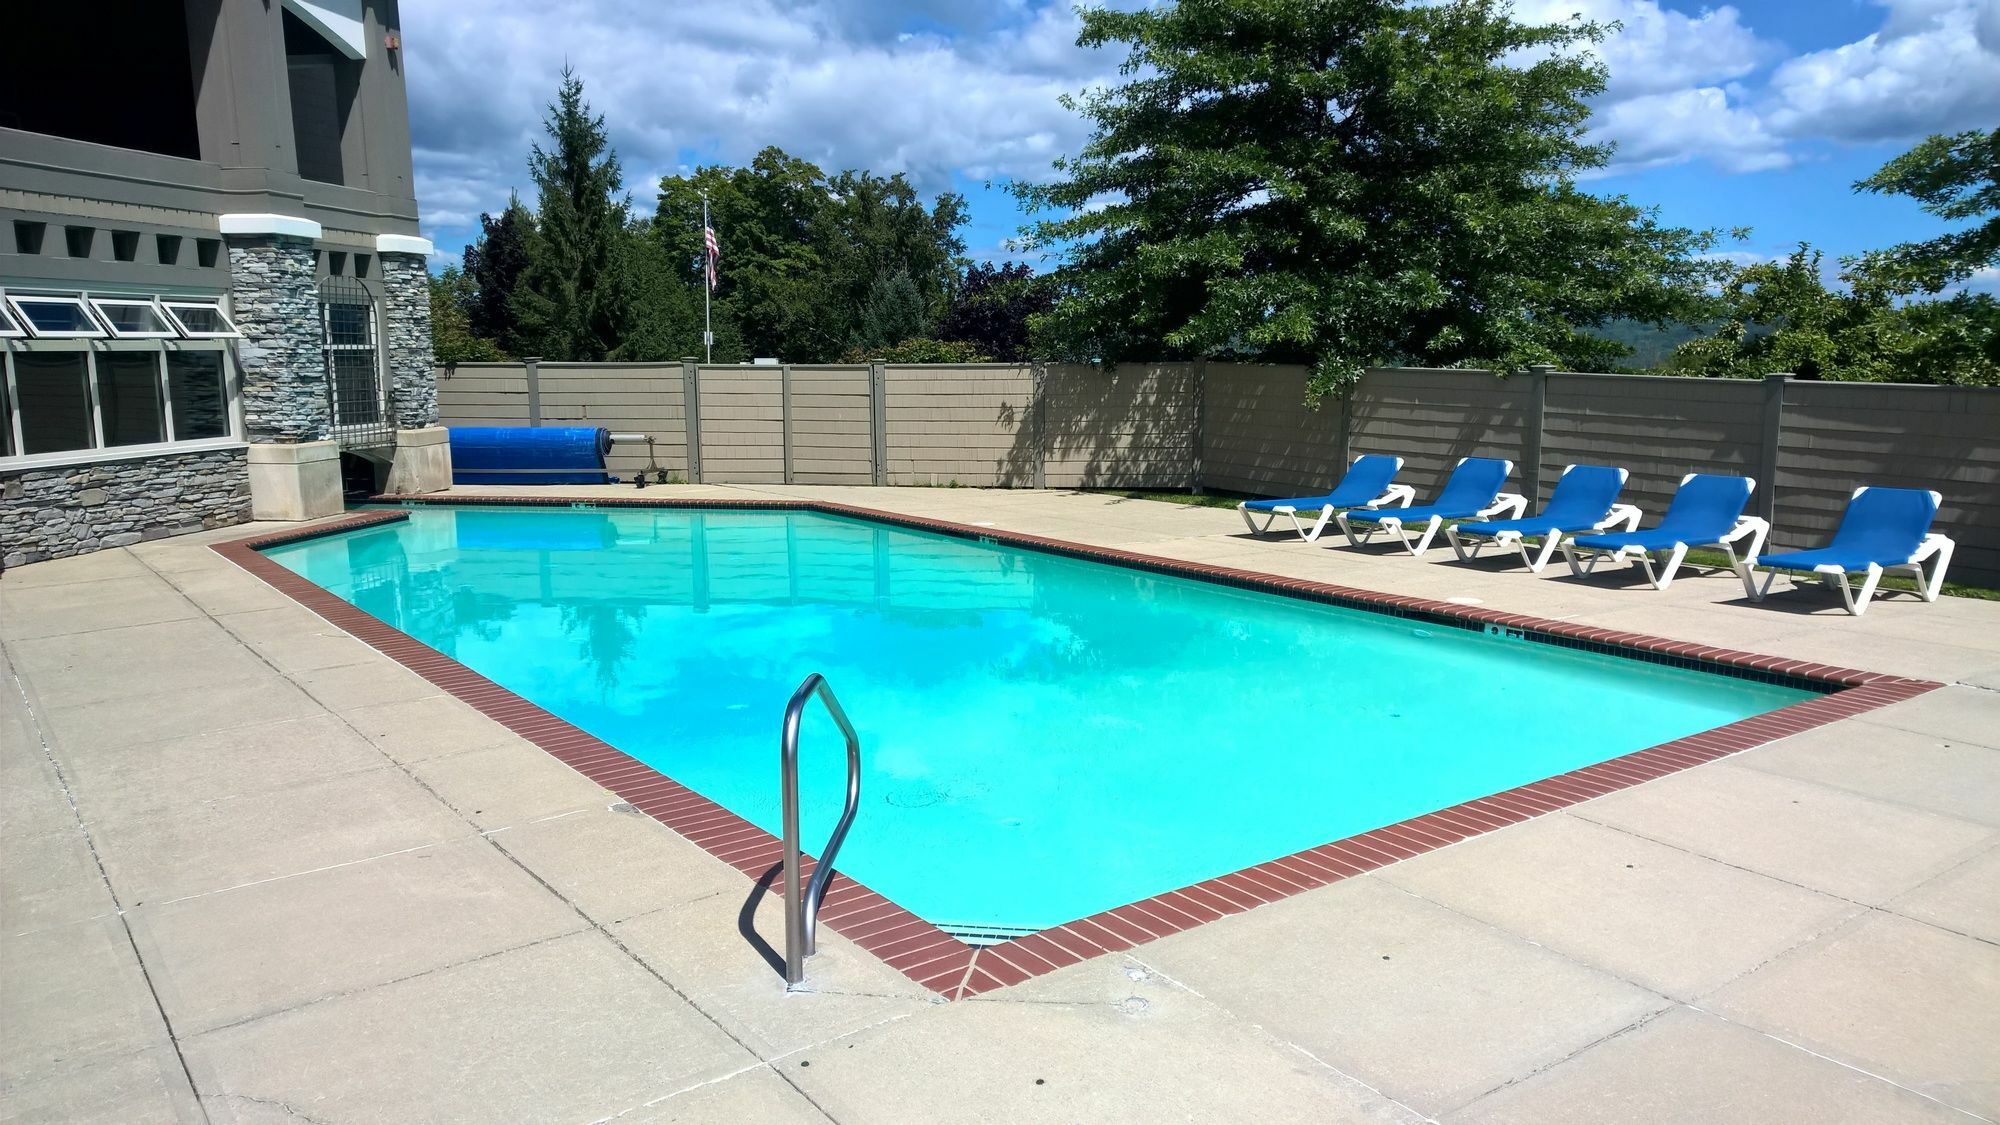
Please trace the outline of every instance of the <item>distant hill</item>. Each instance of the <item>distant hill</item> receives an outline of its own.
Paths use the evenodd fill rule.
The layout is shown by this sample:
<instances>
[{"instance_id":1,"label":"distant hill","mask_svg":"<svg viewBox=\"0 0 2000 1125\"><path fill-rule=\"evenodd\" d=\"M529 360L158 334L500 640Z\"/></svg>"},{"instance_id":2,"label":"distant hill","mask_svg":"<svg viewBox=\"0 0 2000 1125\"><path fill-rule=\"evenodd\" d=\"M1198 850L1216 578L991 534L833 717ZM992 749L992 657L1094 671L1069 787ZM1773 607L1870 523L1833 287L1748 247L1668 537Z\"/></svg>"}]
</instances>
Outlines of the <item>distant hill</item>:
<instances>
[{"instance_id":1,"label":"distant hill","mask_svg":"<svg viewBox=\"0 0 2000 1125\"><path fill-rule=\"evenodd\" d=\"M1644 322L1632 320L1618 320L1590 332L1599 338L1623 344L1633 349L1632 354L1619 362L1618 366L1631 371L1650 371L1662 365L1675 349L1684 343L1714 330L1721 322L1701 327L1679 325L1657 328Z\"/></svg>"}]
</instances>

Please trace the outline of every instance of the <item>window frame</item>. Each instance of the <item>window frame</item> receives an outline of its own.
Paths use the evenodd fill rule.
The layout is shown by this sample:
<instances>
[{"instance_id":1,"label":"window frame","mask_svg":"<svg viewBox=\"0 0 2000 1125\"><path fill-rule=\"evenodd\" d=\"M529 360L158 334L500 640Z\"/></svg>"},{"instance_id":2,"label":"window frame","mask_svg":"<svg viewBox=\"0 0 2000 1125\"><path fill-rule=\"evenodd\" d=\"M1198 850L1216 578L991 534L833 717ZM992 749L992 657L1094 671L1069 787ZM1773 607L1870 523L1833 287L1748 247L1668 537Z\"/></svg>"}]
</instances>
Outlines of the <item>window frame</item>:
<instances>
[{"instance_id":1,"label":"window frame","mask_svg":"<svg viewBox=\"0 0 2000 1125\"><path fill-rule=\"evenodd\" d=\"M174 339L180 335L177 325L166 315L158 302L150 297L130 297L114 295L89 295L84 299L113 339L126 340ZM106 306L138 306L146 308L161 327L159 331L129 331L118 328Z\"/></svg>"},{"instance_id":2,"label":"window frame","mask_svg":"<svg viewBox=\"0 0 2000 1125\"><path fill-rule=\"evenodd\" d=\"M224 339L182 340L170 337L126 339L70 337L0 341L0 426L8 430L13 455L0 455L0 471L61 467L235 448L244 446L240 372L235 345ZM26 436L15 360L19 355L74 353L84 356L85 389L90 420L90 446L25 454ZM164 441L123 445L106 445L99 357L119 352L138 352L152 355ZM174 416L170 362L172 354L182 352L216 353L219 357L225 433L218 437L178 438L179 421Z\"/></svg>"},{"instance_id":3,"label":"window frame","mask_svg":"<svg viewBox=\"0 0 2000 1125\"><path fill-rule=\"evenodd\" d=\"M162 298L158 303L169 323L177 329L184 338L194 340L238 339L242 337L241 331L224 309L220 299L211 300ZM190 329L178 314L180 309L198 309L214 313L226 327L226 331L209 332Z\"/></svg>"},{"instance_id":4,"label":"window frame","mask_svg":"<svg viewBox=\"0 0 2000 1125\"><path fill-rule=\"evenodd\" d=\"M5 301L0 301L0 339L25 339L28 335L26 331L18 322L18 316Z\"/></svg>"},{"instance_id":5,"label":"window frame","mask_svg":"<svg viewBox=\"0 0 2000 1125\"><path fill-rule=\"evenodd\" d=\"M4 296L8 306L27 333L27 338L39 340L82 340L111 338L109 334L99 322L83 295L28 293L9 293ZM84 331L50 331L39 328L22 307L22 301L33 303L70 305L81 312L85 321L93 325L93 329Z\"/></svg>"}]
</instances>

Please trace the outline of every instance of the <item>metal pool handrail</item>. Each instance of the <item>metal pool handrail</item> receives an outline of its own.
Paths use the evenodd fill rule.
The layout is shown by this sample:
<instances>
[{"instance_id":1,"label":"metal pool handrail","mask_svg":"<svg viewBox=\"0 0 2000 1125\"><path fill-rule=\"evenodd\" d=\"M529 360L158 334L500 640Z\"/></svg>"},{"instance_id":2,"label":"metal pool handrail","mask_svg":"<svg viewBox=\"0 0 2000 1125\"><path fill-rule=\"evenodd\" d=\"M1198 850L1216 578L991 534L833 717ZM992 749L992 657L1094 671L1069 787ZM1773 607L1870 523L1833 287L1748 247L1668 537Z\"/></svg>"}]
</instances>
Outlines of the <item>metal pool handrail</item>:
<instances>
[{"instance_id":1,"label":"metal pool handrail","mask_svg":"<svg viewBox=\"0 0 2000 1125\"><path fill-rule=\"evenodd\" d=\"M781 772L786 955L785 976L788 990L804 982L804 960L815 952L817 912L834 869L835 857L857 813L860 789L860 743L854 728L829 685L820 673L810 673L788 702L784 716L781 743ZM847 794L844 810L825 848L820 851L810 883L801 894L800 875L801 870L798 751L799 728L806 705L817 694L845 737L847 756Z\"/></svg>"}]
</instances>

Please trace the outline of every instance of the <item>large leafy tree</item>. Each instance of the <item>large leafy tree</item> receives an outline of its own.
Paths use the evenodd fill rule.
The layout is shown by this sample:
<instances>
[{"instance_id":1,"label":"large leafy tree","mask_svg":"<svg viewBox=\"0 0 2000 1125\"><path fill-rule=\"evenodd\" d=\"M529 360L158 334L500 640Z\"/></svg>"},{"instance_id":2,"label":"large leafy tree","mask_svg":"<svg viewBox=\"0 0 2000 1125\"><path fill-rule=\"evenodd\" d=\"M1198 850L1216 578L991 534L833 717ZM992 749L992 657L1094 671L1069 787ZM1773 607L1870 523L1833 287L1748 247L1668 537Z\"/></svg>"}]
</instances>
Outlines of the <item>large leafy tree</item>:
<instances>
[{"instance_id":1,"label":"large leafy tree","mask_svg":"<svg viewBox=\"0 0 2000 1125\"><path fill-rule=\"evenodd\" d=\"M1053 305L1053 292L1026 264L1004 263L997 267L988 262L969 266L954 292L935 332L940 339L967 343L980 353L1008 362L1029 359L1029 317L1046 314Z\"/></svg>"},{"instance_id":2,"label":"large leafy tree","mask_svg":"<svg viewBox=\"0 0 2000 1125\"><path fill-rule=\"evenodd\" d=\"M1142 11L1085 10L1080 45L1127 44L1123 84L1071 100L1096 126L1082 152L1057 164L1060 180L1017 189L1030 210L1054 212L1025 232L1031 245L1061 254L1058 305L1037 321L1043 340L1070 355L1111 359L1238 353L1316 363L1316 388L1344 384L1370 363L1603 365L1623 349L1583 330L1623 316L1657 324L1691 315L1720 269L1700 256L1714 236L1660 225L1650 210L1578 190L1573 177L1607 162L1608 148L1586 142L1587 99L1604 89L1605 71L1585 53L1605 32L1584 20L1535 27L1514 22L1503 0L1185 0Z\"/></svg>"},{"instance_id":3,"label":"large leafy tree","mask_svg":"<svg viewBox=\"0 0 2000 1125\"><path fill-rule=\"evenodd\" d=\"M913 327L920 333L941 311L964 248L954 232L965 222L964 201L954 193L942 193L928 207L904 177L849 171L829 177L816 165L772 146L743 167L709 166L661 181L654 230L669 260L686 263L689 278L698 278L703 194L721 247L721 285L714 298L718 349L726 333L733 333L750 355L780 356L798 363L836 360L847 348L886 345L904 338L879 334ZM864 322L892 296L900 310L893 324L871 329Z\"/></svg>"},{"instance_id":4,"label":"large leafy tree","mask_svg":"<svg viewBox=\"0 0 2000 1125\"><path fill-rule=\"evenodd\" d=\"M1862 192L1911 196L1929 213L1947 222L1983 220L1925 241L1900 244L1846 263L1857 285L1897 293L1937 293L1985 268L2000 265L2000 127L1988 132L1975 130L1952 135L1933 135L1854 186Z\"/></svg>"},{"instance_id":5,"label":"large leafy tree","mask_svg":"<svg viewBox=\"0 0 2000 1125\"><path fill-rule=\"evenodd\" d=\"M1826 285L1823 255L1803 244L1783 261L1750 264L1735 273L1721 290L1722 320L1713 332L1680 345L1667 363L1668 372L1707 377L1753 378L1784 371L1805 379L2000 385L2000 303L1988 295L1963 293L1941 300L1902 302L1880 286L1857 281L1852 270L1845 277L1851 284L1845 292Z\"/></svg>"},{"instance_id":6,"label":"large leafy tree","mask_svg":"<svg viewBox=\"0 0 2000 1125\"><path fill-rule=\"evenodd\" d=\"M544 123L550 147L533 146L529 168L537 189L536 221L527 240L528 263L509 302L522 348L554 360L604 360L621 343L631 312L624 238L627 216L619 161L610 146L602 115L593 116L583 97L583 81L566 67L560 89Z\"/></svg>"},{"instance_id":7,"label":"large leafy tree","mask_svg":"<svg viewBox=\"0 0 2000 1125\"><path fill-rule=\"evenodd\" d=\"M447 366L465 362L485 362L502 360L505 356L494 340L474 334L467 310L477 305L478 293L469 276L455 267L446 267L442 275L429 277L429 301L434 361Z\"/></svg>"}]
</instances>

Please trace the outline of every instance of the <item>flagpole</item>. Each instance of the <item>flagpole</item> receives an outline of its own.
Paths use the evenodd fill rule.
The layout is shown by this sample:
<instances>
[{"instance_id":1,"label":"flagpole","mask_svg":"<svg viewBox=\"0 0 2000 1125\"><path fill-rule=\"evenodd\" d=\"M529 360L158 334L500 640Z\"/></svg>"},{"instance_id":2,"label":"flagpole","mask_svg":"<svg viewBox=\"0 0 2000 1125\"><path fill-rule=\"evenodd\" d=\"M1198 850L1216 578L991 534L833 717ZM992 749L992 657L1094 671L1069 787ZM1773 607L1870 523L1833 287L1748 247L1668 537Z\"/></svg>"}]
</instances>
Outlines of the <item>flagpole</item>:
<instances>
[{"instance_id":1,"label":"flagpole","mask_svg":"<svg viewBox=\"0 0 2000 1125\"><path fill-rule=\"evenodd\" d=\"M705 191L702 196L703 202L703 233L704 239L703 260L704 298L704 339L705 355L704 362L712 364L712 349L713 339L711 315L711 306L713 285L711 279L712 262L706 247L706 240L709 236L710 224L708 198Z\"/></svg>"}]
</instances>

